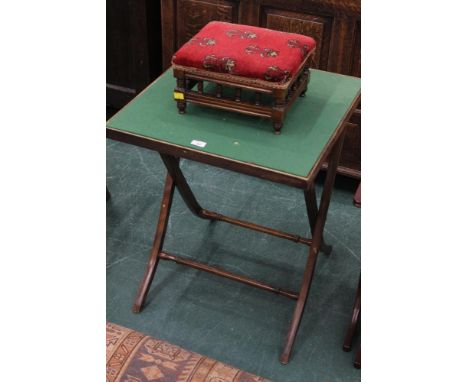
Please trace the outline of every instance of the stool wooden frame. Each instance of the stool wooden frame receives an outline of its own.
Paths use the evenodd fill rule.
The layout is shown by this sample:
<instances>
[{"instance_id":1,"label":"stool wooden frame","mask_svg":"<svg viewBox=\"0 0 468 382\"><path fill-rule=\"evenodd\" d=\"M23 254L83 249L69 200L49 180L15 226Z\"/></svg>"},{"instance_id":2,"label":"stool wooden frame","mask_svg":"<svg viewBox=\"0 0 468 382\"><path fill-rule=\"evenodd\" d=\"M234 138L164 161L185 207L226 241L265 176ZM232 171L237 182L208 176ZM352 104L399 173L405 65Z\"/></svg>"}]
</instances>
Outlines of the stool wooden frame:
<instances>
[{"instance_id":1,"label":"stool wooden frame","mask_svg":"<svg viewBox=\"0 0 468 382\"><path fill-rule=\"evenodd\" d=\"M173 73L178 82L174 90L176 97L178 111L183 115L186 111L187 102L198 104L215 108L237 112L249 115L267 118L271 119L275 133L279 135L287 112L299 96L305 96L310 76L309 68L315 51L310 51L297 73L285 84L281 84L220 73L177 65L173 65ZM210 94L205 91L204 82L216 84L216 90L214 94ZM226 87L235 88L235 94L233 98L227 98L222 90ZM253 100L243 100L243 91L254 92L255 96ZM266 95L270 95L273 100L272 105L261 100Z\"/></svg>"}]
</instances>

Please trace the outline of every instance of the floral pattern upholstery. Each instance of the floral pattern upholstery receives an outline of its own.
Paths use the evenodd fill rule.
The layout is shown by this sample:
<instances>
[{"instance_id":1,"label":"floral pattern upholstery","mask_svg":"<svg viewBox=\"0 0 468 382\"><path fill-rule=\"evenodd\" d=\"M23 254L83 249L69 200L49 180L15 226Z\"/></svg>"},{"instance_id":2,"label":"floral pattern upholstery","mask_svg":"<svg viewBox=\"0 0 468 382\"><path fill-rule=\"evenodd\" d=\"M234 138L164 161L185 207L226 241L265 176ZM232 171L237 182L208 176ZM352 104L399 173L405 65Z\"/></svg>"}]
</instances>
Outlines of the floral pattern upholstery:
<instances>
[{"instance_id":1,"label":"floral pattern upholstery","mask_svg":"<svg viewBox=\"0 0 468 382\"><path fill-rule=\"evenodd\" d=\"M210 71L275 82L284 83L296 74L309 53L315 49L316 43L311 37L297 34L276 31L264 28L214 21L209 23L175 53L172 60L173 64L186 67L202 69Z\"/></svg>"}]
</instances>

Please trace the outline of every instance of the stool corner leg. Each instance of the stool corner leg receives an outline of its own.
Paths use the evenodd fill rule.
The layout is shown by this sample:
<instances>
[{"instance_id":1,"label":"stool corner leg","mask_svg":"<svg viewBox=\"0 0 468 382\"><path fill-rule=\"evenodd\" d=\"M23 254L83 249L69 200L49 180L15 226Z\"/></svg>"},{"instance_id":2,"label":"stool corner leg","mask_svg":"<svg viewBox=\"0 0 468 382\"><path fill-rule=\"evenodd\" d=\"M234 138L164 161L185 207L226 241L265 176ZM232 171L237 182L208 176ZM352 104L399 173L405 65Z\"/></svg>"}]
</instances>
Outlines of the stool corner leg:
<instances>
[{"instance_id":1,"label":"stool corner leg","mask_svg":"<svg viewBox=\"0 0 468 382\"><path fill-rule=\"evenodd\" d=\"M186 112L186 103L187 105L186 101L177 101L177 106L179 114L185 114Z\"/></svg>"},{"instance_id":2,"label":"stool corner leg","mask_svg":"<svg viewBox=\"0 0 468 382\"><path fill-rule=\"evenodd\" d=\"M274 133L275 135L279 135L281 132L282 126L283 128L283 123L281 122L274 121L273 123Z\"/></svg>"}]
</instances>

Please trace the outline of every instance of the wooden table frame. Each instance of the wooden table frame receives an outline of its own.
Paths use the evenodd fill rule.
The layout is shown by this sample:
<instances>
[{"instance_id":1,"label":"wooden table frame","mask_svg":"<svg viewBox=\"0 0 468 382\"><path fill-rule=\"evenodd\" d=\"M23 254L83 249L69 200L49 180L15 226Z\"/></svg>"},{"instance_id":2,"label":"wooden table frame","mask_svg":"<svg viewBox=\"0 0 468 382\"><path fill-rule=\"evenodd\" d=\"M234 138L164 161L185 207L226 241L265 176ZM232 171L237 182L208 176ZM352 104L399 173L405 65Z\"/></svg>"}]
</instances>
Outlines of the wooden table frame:
<instances>
[{"instance_id":1,"label":"wooden table frame","mask_svg":"<svg viewBox=\"0 0 468 382\"><path fill-rule=\"evenodd\" d=\"M116 140L144 147L158 151L167 169L167 173L156 232L146 270L133 305L133 312L138 313L143 307L160 259L172 261L272 292L297 300L292 319L280 360L284 364L288 363L307 299L319 250L329 253L329 249L323 242L323 233L338 163L344 140L345 125L360 102L360 93L359 93L322 152L306 178L277 171L250 163L242 162L189 148L107 127L107 137ZM308 258L299 291L289 291L243 276L165 252L163 246L175 188L177 188L188 208L199 218L221 221L285 239L309 246ZM189 159L272 181L303 189L306 207L312 238L306 238L219 214L202 208L192 192L179 166L179 158ZM315 179L322 166L328 158L328 168L319 205L315 193Z\"/></svg>"}]
</instances>

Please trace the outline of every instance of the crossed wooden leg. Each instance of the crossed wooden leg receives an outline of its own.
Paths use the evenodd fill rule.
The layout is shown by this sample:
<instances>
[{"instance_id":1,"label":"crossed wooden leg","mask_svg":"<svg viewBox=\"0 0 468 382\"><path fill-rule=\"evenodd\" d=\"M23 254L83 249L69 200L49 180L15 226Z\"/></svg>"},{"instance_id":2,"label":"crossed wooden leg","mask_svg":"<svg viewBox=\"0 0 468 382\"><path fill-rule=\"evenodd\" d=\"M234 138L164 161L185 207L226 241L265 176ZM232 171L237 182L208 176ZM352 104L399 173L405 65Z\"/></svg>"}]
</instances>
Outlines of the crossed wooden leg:
<instances>
[{"instance_id":1,"label":"crossed wooden leg","mask_svg":"<svg viewBox=\"0 0 468 382\"><path fill-rule=\"evenodd\" d=\"M180 169L178 159L168 155L160 154L168 172L166 179L157 228L148 264L133 306L133 310L136 314L141 311L154 276L158 263L160 259L170 260L225 277L292 298L297 300L293 318L289 329L286 343L280 361L285 364L289 362L290 355L301 319L312 279L319 250L328 246L323 245L323 233L338 161L341 150L343 139L341 139L335 145L330 156L328 169L319 208L317 208L314 185L304 191L306 205L312 235L312 239L305 238L248 222L232 218L201 208ZM212 267L162 252L175 186L178 189L184 201L192 212L201 218L226 222L300 243L310 247L306 268L299 293L283 290L246 277L237 275Z\"/></svg>"},{"instance_id":2,"label":"crossed wooden leg","mask_svg":"<svg viewBox=\"0 0 468 382\"><path fill-rule=\"evenodd\" d=\"M168 174L166 177L162 201L160 209L160 213L155 236L145 274L141 282L132 310L136 313L140 312L144 303L155 273L160 257L160 255L163 245L169 217L170 210L172 203L175 185L173 178Z\"/></svg>"},{"instance_id":3,"label":"crossed wooden leg","mask_svg":"<svg viewBox=\"0 0 468 382\"><path fill-rule=\"evenodd\" d=\"M288 332L285 346L280 358L280 362L284 364L288 363L297 333L309 291L315 268L317 256L322 242L322 237L329 205L331 198L331 193L336 175L336 171L344 139L344 133L335 145L329 157L329 164L324 186L320 202L320 206L315 221L310 220L311 228L313 232L311 244L301 287L291 323ZM309 219L311 215L310 201L315 197L313 185L309 190L305 190L306 203L308 205Z\"/></svg>"}]
</instances>

